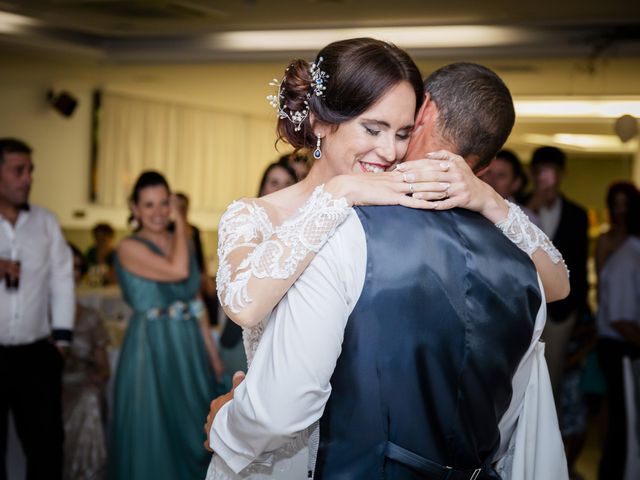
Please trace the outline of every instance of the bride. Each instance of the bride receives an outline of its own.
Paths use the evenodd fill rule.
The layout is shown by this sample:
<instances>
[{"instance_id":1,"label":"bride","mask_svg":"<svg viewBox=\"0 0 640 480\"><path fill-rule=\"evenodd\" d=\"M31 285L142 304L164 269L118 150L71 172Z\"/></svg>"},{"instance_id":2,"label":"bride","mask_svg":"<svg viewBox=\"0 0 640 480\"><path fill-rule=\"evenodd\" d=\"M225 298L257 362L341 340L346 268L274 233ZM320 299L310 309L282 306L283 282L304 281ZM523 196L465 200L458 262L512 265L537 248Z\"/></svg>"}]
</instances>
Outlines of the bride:
<instances>
[{"instance_id":1,"label":"bride","mask_svg":"<svg viewBox=\"0 0 640 480\"><path fill-rule=\"evenodd\" d=\"M510 204L477 178L462 158L442 150L418 160L403 163L394 170L386 172L406 156L412 159L423 157L426 152L417 152L409 145L415 117L422 120L429 116L437 126L437 110L433 100L425 94L419 70L407 54L393 45L371 39L351 39L330 44L321 50L313 64L298 60L290 64L272 102L278 113L278 136L296 148L311 148L316 161L307 177L297 184L259 199L245 199L231 204L222 218L219 227L219 248L218 294L227 315L244 328L244 342L250 364L271 311L355 205L402 205L413 208L438 209L461 207L477 211L504 229L505 233L519 232L514 241L531 256L541 277L548 301L563 298L568 292L568 275L559 255L542 232L529 223L516 206ZM211 443L215 451L207 478L304 478L313 467L314 448L306 449L307 440L313 445L318 431L311 427L286 446L261 457L245 468L248 462L232 458L233 446ZM434 132L430 144L434 150L448 148L455 151L455 146ZM501 145L478 162L487 164ZM223 456L239 474L235 474L219 455Z\"/></svg>"}]
</instances>

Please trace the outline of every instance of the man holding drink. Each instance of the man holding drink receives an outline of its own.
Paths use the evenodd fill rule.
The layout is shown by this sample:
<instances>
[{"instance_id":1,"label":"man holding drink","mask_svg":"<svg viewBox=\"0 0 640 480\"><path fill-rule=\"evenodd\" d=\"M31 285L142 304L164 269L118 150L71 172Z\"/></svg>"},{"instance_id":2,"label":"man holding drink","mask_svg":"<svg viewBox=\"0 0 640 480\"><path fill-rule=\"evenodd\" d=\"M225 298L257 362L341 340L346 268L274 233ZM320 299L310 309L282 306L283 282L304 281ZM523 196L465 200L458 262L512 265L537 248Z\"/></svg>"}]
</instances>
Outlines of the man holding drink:
<instances>
[{"instance_id":1,"label":"man holding drink","mask_svg":"<svg viewBox=\"0 0 640 480\"><path fill-rule=\"evenodd\" d=\"M8 412L12 413L27 461L27 476L31 479L57 480L62 478L63 448L63 435L61 398L61 378L64 350L71 340L75 309L72 255L54 215L46 209L28 203L32 180L31 148L20 140L0 137L0 480L7 479L5 460L6 454Z\"/></svg>"}]
</instances>

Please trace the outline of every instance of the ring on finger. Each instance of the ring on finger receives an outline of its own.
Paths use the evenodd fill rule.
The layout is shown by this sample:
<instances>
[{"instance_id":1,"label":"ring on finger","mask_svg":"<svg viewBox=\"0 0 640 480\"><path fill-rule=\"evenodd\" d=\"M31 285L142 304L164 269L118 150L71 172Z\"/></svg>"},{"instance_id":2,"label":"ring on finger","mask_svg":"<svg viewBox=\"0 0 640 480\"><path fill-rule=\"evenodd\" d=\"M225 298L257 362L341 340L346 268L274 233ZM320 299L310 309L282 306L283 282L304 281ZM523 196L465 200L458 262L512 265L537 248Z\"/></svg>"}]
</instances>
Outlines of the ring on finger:
<instances>
[{"instance_id":1,"label":"ring on finger","mask_svg":"<svg viewBox=\"0 0 640 480\"><path fill-rule=\"evenodd\" d=\"M412 183L410 183L408 184L410 192L412 195L414 192L414 187Z\"/></svg>"},{"instance_id":2,"label":"ring on finger","mask_svg":"<svg viewBox=\"0 0 640 480\"><path fill-rule=\"evenodd\" d=\"M446 199L450 197L449 190L450 187L447 187L445 190L444 195L444 199Z\"/></svg>"}]
</instances>

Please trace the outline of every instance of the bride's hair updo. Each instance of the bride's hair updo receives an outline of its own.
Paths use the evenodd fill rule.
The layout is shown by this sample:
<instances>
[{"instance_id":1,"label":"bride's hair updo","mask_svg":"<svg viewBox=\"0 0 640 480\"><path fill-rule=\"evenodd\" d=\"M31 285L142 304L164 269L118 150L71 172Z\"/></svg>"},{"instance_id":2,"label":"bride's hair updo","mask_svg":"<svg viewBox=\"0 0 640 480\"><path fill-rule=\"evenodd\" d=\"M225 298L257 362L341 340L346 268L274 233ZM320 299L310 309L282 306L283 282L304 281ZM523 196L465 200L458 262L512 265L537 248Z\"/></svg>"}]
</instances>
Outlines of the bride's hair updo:
<instances>
[{"instance_id":1,"label":"bride's hair updo","mask_svg":"<svg viewBox=\"0 0 640 480\"><path fill-rule=\"evenodd\" d=\"M408 81L414 89L416 96L416 114L424 98L423 84L419 69L407 53L393 44L369 38L357 38L332 43L323 48L316 57L315 66L327 75L322 84L325 88L320 96L315 93L313 83L312 64L304 60L294 60L285 71L280 90L279 107L292 112L302 112L308 107L309 113L298 126L288 118L279 118L277 126L278 138L287 142L297 149L315 147L316 138L311 127L310 116L314 115L316 120L333 125L338 125L357 117L377 102L384 94L401 81Z\"/></svg>"}]
</instances>

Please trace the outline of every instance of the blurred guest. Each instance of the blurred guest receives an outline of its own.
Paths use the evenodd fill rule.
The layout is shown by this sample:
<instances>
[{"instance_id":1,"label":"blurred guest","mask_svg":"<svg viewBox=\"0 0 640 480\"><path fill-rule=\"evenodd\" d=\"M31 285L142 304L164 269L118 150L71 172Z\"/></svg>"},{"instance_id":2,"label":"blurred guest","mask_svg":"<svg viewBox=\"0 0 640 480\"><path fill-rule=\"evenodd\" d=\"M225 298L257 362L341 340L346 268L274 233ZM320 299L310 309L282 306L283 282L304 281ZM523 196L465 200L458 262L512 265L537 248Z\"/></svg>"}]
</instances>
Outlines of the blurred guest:
<instances>
[{"instance_id":1,"label":"blurred guest","mask_svg":"<svg viewBox=\"0 0 640 480\"><path fill-rule=\"evenodd\" d=\"M108 454L109 478L116 480L164 480L204 478L210 457L202 446L203 434L201 420L207 413L210 399L226 391L225 387L215 383L216 374L219 379L224 369L210 335L202 301L197 297L202 282L195 255L189 248L189 232L186 220L162 175L152 170L142 173L135 184L130 201L133 216L139 228L118 244L115 265L124 297L134 312L129 321L119 360L115 382L113 420ZM172 233L168 228L172 214L175 226Z\"/></svg>"},{"instance_id":2,"label":"blurred guest","mask_svg":"<svg viewBox=\"0 0 640 480\"><path fill-rule=\"evenodd\" d=\"M483 181L493 187L496 192L506 199L514 203L522 203L522 193L526 185L528 180L521 163L517 155L509 150L502 150L497 153L488 168L479 176ZM528 215L531 221L538 225L538 220L534 213L521 204L521 209Z\"/></svg>"},{"instance_id":3,"label":"blurred guest","mask_svg":"<svg viewBox=\"0 0 640 480\"><path fill-rule=\"evenodd\" d=\"M106 457L105 432L103 427L105 418L105 385L110 376L109 360L107 355L108 335L101 317L95 310L76 303L76 315L74 327L74 338L66 359L63 375L63 395L65 442L64 480L101 480L104 476ZM76 247L72 246L74 261L74 277L77 285L87 269L87 264L81 252Z\"/></svg>"},{"instance_id":4,"label":"blurred guest","mask_svg":"<svg viewBox=\"0 0 640 480\"><path fill-rule=\"evenodd\" d=\"M519 159L514 153L508 150L502 150L497 153L488 168L479 177L484 181L490 185L504 198L513 202L517 201L515 195L523 189L526 182L526 177Z\"/></svg>"},{"instance_id":5,"label":"blurred guest","mask_svg":"<svg viewBox=\"0 0 640 480\"><path fill-rule=\"evenodd\" d=\"M637 234L638 222L640 222L640 214L638 202L637 203L638 190L632 182L616 182L610 186L606 197L606 201L609 214L609 227L608 231L599 237L596 244L596 267L598 272L600 272L611 255L613 255L627 240L629 236Z\"/></svg>"},{"instance_id":6,"label":"blurred guest","mask_svg":"<svg viewBox=\"0 0 640 480\"><path fill-rule=\"evenodd\" d=\"M27 478L32 479L58 480L62 478L64 437L63 433L61 379L64 352L71 341L75 310L72 256L55 216L47 210L28 202L32 179L33 166L30 147L20 139L2 138L0 142L0 280L0 311L0 479L6 479L6 452L7 422L9 411L13 414L18 435L27 459Z\"/></svg>"},{"instance_id":7,"label":"blurred guest","mask_svg":"<svg viewBox=\"0 0 640 480\"><path fill-rule=\"evenodd\" d=\"M259 197L282 189L291 185L297 182L296 172L287 163L274 162L267 166L262 177L259 188Z\"/></svg>"},{"instance_id":8,"label":"blurred guest","mask_svg":"<svg viewBox=\"0 0 640 480\"><path fill-rule=\"evenodd\" d=\"M596 344L595 325L591 314L583 314L577 319L567 347L565 362L565 368L560 389L559 410L560 408L559 422L566 454L570 480L581 480L581 476L575 470L577 460L585 443L587 431L588 401L582 385L588 356Z\"/></svg>"},{"instance_id":9,"label":"blurred guest","mask_svg":"<svg viewBox=\"0 0 640 480\"><path fill-rule=\"evenodd\" d=\"M115 252L113 244L115 233L113 228L107 223L102 222L95 225L92 230L92 235L94 239L94 244L88 248L85 254L89 269L92 275L97 277L96 283L103 284L115 283L115 273L113 264Z\"/></svg>"},{"instance_id":10,"label":"blurred guest","mask_svg":"<svg viewBox=\"0 0 640 480\"><path fill-rule=\"evenodd\" d=\"M92 235L94 239L94 244L86 250L86 260L89 267L96 265L112 265L115 253L113 243L115 233L110 224L102 222L95 225L92 230Z\"/></svg>"},{"instance_id":11,"label":"blurred guest","mask_svg":"<svg viewBox=\"0 0 640 480\"><path fill-rule=\"evenodd\" d=\"M217 299L215 289L215 282L209 275L201 240L201 234L199 228L188 222L188 216L190 201L188 196L185 193L179 192L175 194L177 203L177 207L186 220L192 247L201 273L201 286L200 293L205 304L209 317L209 321L211 325L217 324Z\"/></svg>"},{"instance_id":12,"label":"blurred guest","mask_svg":"<svg viewBox=\"0 0 640 480\"><path fill-rule=\"evenodd\" d=\"M625 413L624 392L622 370L622 357L636 358L640 357L640 237L640 193L631 183L621 182L611 185L607 195L607 202L611 223L611 230L600 237L597 244L597 259L599 271L599 290L598 331L599 335L598 354L607 385L608 422L603 450L599 468L599 479L604 480L618 480L623 478L627 446L627 422ZM639 471L634 475L625 478L638 478Z\"/></svg>"},{"instance_id":13,"label":"blurred guest","mask_svg":"<svg viewBox=\"0 0 640 480\"><path fill-rule=\"evenodd\" d=\"M304 179L308 174L311 167L311 162L307 156L299 152L295 152L297 153L293 153L281 156L277 163L281 164L288 165L294 170L297 181Z\"/></svg>"},{"instance_id":14,"label":"blurred guest","mask_svg":"<svg viewBox=\"0 0 640 480\"><path fill-rule=\"evenodd\" d=\"M189 197L184 193L178 192L175 193L177 210L179 210L181 215L187 220L187 226L188 234L191 240L193 251L197 261L197 263L201 273L206 274L206 266L199 228L188 222L188 215L190 203Z\"/></svg>"},{"instance_id":15,"label":"blurred guest","mask_svg":"<svg viewBox=\"0 0 640 480\"><path fill-rule=\"evenodd\" d=\"M242 328L232 321L222 312L222 308L218 305L219 310L225 321L223 330L220 339L220 353L228 372L247 371L247 359L244 347L242 341ZM259 188L258 197L280 190L297 182L296 178L296 174L291 166L287 162L283 163L283 159L287 157L283 156L278 162L268 165L263 175Z\"/></svg>"},{"instance_id":16,"label":"blurred guest","mask_svg":"<svg viewBox=\"0 0 640 480\"><path fill-rule=\"evenodd\" d=\"M558 405L560 387L568 343L579 315L584 314L587 308L586 300L588 287L586 270L588 239L588 223L586 211L581 207L567 199L561 192L561 184L565 171L566 158L562 151L554 147L545 146L535 150L530 165L534 187L526 206L536 214L540 227L549 237L562 255L570 272L570 294L566 299L549 304L547 321L543 335L546 343L545 351L555 398Z\"/></svg>"}]
</instances>

